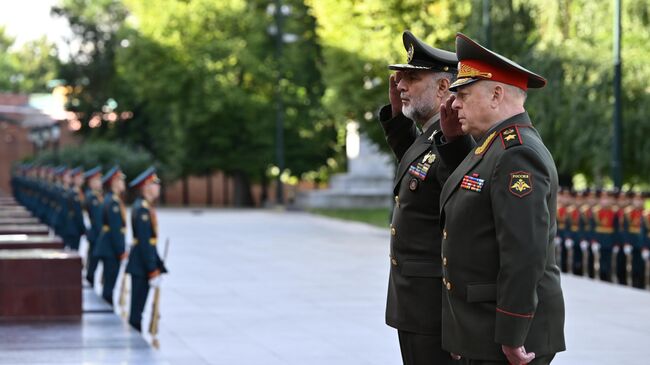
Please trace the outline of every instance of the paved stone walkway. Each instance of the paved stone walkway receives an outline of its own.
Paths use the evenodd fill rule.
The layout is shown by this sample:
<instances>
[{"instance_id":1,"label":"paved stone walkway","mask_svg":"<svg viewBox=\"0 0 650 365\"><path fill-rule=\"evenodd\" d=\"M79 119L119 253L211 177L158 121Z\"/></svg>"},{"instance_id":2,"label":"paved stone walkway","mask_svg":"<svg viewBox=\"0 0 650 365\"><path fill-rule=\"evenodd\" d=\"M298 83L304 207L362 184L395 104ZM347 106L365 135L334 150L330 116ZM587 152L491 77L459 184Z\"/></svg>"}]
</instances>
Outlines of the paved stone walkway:
<instances>
[{"instance_id":1,"label":"paved stone walkway","mask_svg":"<svg viewBox=\"0 0 650 365\"><path fill-rule=\"evenodd\" d=\"M84 364L263 365L401 365L396 332L383 323L388 271L388 232L365 224L345 222L302 213L254 210L202 210L159 209L161 247L167 237L171 242L168 261L169 273L162 282L161 350L153 350L114 313L107 313L106 307L86 289L86 313L80 323L0 324L0 364ZM566 331L568 351L558 355L553 364L570 365L648 364L650 337L650 293L565 275L563 282L567 311ZM144 317L149 320L149 302Z\"/></svg>"}]
</instances>

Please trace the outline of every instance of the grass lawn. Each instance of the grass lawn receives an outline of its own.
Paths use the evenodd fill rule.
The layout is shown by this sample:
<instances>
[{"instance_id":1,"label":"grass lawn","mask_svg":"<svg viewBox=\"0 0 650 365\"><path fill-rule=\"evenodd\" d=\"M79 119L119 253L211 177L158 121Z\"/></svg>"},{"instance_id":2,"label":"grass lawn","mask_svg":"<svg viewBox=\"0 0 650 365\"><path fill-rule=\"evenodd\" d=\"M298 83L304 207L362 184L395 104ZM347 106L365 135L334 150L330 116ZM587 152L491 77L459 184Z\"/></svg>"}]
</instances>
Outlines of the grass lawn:
<instances>
[{"instance_id":1,"label":"grass lawn","mask_svg":"<svg viewBox=\"0 0 650 365\"><path fill-rule=\"evenodd\" d=\"M357 221L367 223L384 228L389 227L390 210L386 208L357 208L353 209L311 209L310 212L316 214L332 217L345 220Z\"/></svg>"}]
</instances>

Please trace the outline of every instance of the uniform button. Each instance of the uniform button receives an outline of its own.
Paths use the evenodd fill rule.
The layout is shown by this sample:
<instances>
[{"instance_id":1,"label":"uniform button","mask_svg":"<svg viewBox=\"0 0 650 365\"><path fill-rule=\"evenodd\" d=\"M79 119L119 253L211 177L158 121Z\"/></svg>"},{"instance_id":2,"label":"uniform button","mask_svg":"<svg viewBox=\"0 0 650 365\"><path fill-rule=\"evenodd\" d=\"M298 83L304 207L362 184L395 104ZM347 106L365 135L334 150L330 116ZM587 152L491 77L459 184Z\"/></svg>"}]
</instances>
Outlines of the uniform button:
<instances>
[{"instance_id":1,"label":"uniform button","mask_svg":"<svg viewBox=\"0 0 650 365\"><path fill-rule=\"evenodd\" d=\"M447 233L446 229L444 230L443 231L443 239L447 239Z\"/></svg>"},{"instance_id":2,"label":"uniform button","mask_svg":"<svg viewBox=\"0 0 650 365\"><path fill-rule=\"evenodd\" d=\"M443 259L443 266L447 266L447 259L445 256Z\"/></svg>"},{"instance_id":3,"label":"uniform button","mask_svg":"<svg viewBox=\"0 0 650 365\"><path fill-rule=\"evenodd\" d=\"M391 235L394 236L396 235L396 231L395 227L391 225L390 232L391 230Z\"/></svg>"},{"instance_id":4,"label":"uniform button","mask_svg":"<svg viewBox=\"0 0 650 365\"><path fill-rule=\"evenodd\" d=\"M444 285L448 284L447 283L446 278L442 277L444 278L442 280Z\"/></svg>"},{"instance_id":5,"label":"uniform button","mask_svg":"<svg viewBox=\"0 0 650 365\"><path fill-rule=\"evenodd\" d=\"M452 283L448 282L446 283L446 287L448 291L451 290L451 284Z\"/></svg>"},{"instance_id":6,"label":"uniform button","mask_svg":"<svg viewBox=\"0 0 650 365\"><path fill-rule=\"evenodd\" d=\"M400 206L399 197L397 194L394 198L396 206L399 208Z\"/></svg>"},{"instance_id":7,"label":"uniform button","mask_svg":"<svg viewBox=\"0 0 650 365\"><path fill-rule=\"evenodd\" d=\"M391 258L391 263L393 266L397 266L397 260L395 258Z\"/></svg>"}]
</instances>

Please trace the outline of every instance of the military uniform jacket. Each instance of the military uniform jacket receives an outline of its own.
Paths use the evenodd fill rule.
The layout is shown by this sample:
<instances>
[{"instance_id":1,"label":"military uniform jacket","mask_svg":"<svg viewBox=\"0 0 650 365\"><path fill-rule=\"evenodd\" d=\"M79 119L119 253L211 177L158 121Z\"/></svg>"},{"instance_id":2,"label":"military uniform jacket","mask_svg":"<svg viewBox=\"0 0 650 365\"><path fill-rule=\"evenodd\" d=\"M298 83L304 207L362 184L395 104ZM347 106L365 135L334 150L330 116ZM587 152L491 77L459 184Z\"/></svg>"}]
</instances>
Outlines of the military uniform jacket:
<instances>
[{"instance_id":1,"label":"military uniform jacket","mask_svg":"<svg viewBox=\"0 0 650 365\"><path fill-rule=\"evenodd\" d=\"M87 233L88 241L92 244L94 244L98 238L102 230L102 199L101 194L90 189L89 188L86 192L85 206L90 222L90 227Z\"/></svg>"},{"instance_id":2,"label":"military uniform jacket","mask_svg":"<svg viewBox=\"0 0 650 365\"><path fill-rule=\"evenodd\" d=\"M102 207L103 213L102 212L103 222L102 231L99 236L94 251L95 256L113 259L118 259L125 251L126 214L121 199L110 192L105 195Z\"/></svg>"},{"instance_id":3,"label":"military uniform jacket","mask_svg":"<svg viewBox=\"0 0 650 365\"><path fill-rule=\"evenodd\" d=\"M394 185L395 204L391 227L390 259L391 265L386 312L386 323L395 328L410 332L440 336L441 324L441 268L439 214L439 199L441 188L450 171L450 164L455 167L473 146L473 141L470 136L448 144L440 143L439 121L435 122L428 130L420 134L414 122L402 115L392 118L389 104L381 110L380 119L387 141L398 161Z\"/></svg>"},{"instance_id":4,"label":"military uniform jacket","mask_svg":"<svg viewBox=\"0 0 650 365\"><path fill-rule=\"evenodd\" d=\"M82 205L84 204L82 196L76 189L72 188L65 191L65 197L67 209L67 214L65 217L65 224L62 228L62 235L67 236L80 236L86 233L86 229L83 217Z\"/></svg>"},{"instance_id":5,"label":"military uniform jacket","mask_svg":"<svg viewBox=\"0 0 650 365\"><path fill-rule=\"evenodd\" d=\"M129 259L126 270L130 274L136 276L153 276L157 273L165 273L167 271L157 251L157 220L155 212L146 200L139 198L134 203L132 207L131 221L134 238L132 247L129 255Z\"/></svg>"},{"instance_id":6,"label":"military uniform jacket","mask_svg":"<svg viewBox=\"0 0 650 365\"><path fill-rule=\"evenodd\" d=\"M557 174L553 160L526 113L520 113L500 123L487 132L448 179L443 188L441 196L441 212L444 295L443 302L443 349L471 359L505 361L500 345L517 346L524 345L527 351L542 355L555 353L564 350L564 304L560 281L560 272L555 260L555 251Z\"/></svg>"}]
</instances>

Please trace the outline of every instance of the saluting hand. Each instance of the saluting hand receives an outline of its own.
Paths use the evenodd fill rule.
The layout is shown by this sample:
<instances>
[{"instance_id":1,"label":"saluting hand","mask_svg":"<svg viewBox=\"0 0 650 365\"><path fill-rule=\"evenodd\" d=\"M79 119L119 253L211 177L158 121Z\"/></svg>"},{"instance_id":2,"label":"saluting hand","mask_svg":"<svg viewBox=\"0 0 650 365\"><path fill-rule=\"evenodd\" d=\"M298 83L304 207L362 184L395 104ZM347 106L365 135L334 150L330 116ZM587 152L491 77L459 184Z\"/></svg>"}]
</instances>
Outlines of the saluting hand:
<instances>
[{"instance_id":1,"label":"saluting hand","mask_svg":"<svg viewBox=\"0 0 650 365\"><path fill-rule=\"evenodd\" d=\"M452 94L447 98L446 102L440 105L440 124L443 134L448 142L450 142L465 134L462 131L461 125L458 118L458 111L452 108L452 104L456 98L456 96Z\"/></svg>"},{"instance_id":2,"label":"saluting hand","mask_svg":"<svg viewBox=\"0 0 650 365\"><path fill-rule=\"evenodd\" d=\"M398 88L398 84L402 77L402 71L398 71L395 73L390 75L389 80L389 98L392 112L392 116L395 117L401 112L402 108L402 102L400 92Z\"/></svg>"},{"instance_id":3,"label":"saluting hand","mask_svg":"<svg viewBox=\"0 0 650 365\"><path fill-rule=\"evenodd\" d=\"M531 352L528 354L523 346L517 347L510 347L502 344L502 350L511 365L523 365L527 364L532 361L535 357L535 353Z\"/></svg>"}]
</instances>

